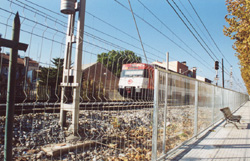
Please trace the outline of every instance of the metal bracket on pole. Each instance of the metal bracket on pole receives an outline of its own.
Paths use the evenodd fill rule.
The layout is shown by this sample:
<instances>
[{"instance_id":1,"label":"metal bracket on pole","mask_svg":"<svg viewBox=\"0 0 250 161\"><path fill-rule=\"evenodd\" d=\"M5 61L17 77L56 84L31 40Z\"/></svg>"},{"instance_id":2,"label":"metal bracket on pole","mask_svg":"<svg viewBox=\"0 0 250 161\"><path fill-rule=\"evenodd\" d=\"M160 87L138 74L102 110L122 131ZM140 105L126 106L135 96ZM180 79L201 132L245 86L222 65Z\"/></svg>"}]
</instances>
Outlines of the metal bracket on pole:
<instances>
[{"instance_id":1,"label":"metal bracket on pole","mask_svg":"<svg viewBox=\"0 0 250 161\"><path fill-rule=\"evenodd\" d=\"M153 161L157 160L157 145L158 131L157 133L158 129L158 113L159 91L158 92L159 88L159 73L158 69L155 68L154 71L154 101L153 119L153 126L152 143L152 153L151 160Z\"/></svg>"}]
</instances>

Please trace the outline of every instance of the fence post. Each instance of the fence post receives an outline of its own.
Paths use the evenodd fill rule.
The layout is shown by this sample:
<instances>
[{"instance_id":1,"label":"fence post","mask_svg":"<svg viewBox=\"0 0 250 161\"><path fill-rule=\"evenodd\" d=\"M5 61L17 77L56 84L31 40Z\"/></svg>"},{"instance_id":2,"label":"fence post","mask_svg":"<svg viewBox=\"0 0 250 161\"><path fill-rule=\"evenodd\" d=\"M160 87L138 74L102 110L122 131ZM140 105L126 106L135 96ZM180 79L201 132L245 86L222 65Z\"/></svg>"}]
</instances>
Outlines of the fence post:
<instances>
[{"instance_id":1,"label":"fence post","mask_svg":"<svg viewBox=\"0 0 250 161\"><path fill-rule=\"evenodd\" d=\"M196 81L195 84L195 105L194 120L194 136L196 136L198 132L198 81Z\"/></svg>"},{"instance_id":2,"label":"fence post","mask_svg":"<svg viewBox=\"0 0 250 161\"><path fill-rule=\"evenodd\" d=\"M167 153L166 152L165 148L166 146L166 132L167 116L167 111L168 95L168 77L169 61L169 54L167 51L166 58L166 74L165 79L166 77L165 84L166 82L165 89L165 98L164 113L164 127L163 131L164 129L163 134L163 154Z\"/></svg>"},{"instance_id":3,"label":"fence post","mask_svg":"<svg viewBox=\"0 0 250 161\"><path fill-rule=\"evenodd\" d=\"M15 92L16 84L16 67L17 61L18 45L15 45L11 50L9 62L8 84L7 95L6 109L5 134L4 159L5 161L9 161L12 160L12 144L13 128L14 110L15 96L16 90ZM12 39L14 43L18 44L19 43L20 29L20 21L18 13L17 13L14 20L13 25Z\"/></svg>"},{"instance_id":4,"label":"fence post","mask_svg":"<svg viewBox=\"0 0 250 161\"><path fill-rule=\"evenodd\" d=\"M159 85L159 72L155 67L154 72L154 102L153 119L153 125L152 142L152 153L151 160L153 161L157 160L157 145L158 129L158 105L159 93L158 89Z\"/></svg>"},{"instance_id":5,"label":"fence post","mask_svg":"<svg viewBox=\"0 0 250 161\"><path fill-rule=\"evenodd\" d=\"M212 91L213 89L212 97L212 123L214 126L214 115L215 101L215 86L213 86L213 87Z\"/></svg>"},{"instance_id":6,"label":"fence post","mask_svg":"<svg viewBox=\"0 0 250 161\"><path fill-rule=\"evenodd\" d=\"M221 87L221 106L223 109L224 105L224 91Z\"/></svg>"}]
</instances>

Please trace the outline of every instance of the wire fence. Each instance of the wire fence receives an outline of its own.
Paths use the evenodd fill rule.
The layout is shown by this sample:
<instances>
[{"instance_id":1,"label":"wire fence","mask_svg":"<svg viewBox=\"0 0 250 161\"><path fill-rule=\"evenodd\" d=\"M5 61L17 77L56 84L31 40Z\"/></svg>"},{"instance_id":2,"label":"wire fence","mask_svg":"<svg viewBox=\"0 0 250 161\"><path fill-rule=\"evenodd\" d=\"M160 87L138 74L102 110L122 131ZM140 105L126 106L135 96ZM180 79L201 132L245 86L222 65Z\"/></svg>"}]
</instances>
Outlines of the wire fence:
<instances>
[{"instance_id":1,"label":"wire fence","mask_svg":"<svg viewBox=\"0 0 250 161\"><path fill-rule=\"evenodd\" d=\"M170 154L173 150L187 142L189 140L197 136L209 128L216 124L219 120L223 118L223 115L220 109L226 107L230 107L231 111L235 111L245 103L249 99L248 95L226 89L190 78L181 76L176 74L159 69L155 69L155 81L157 85L155 87L154 113L153 120L153 134L152 143L154 144L152 150L152 159L155 160L162 158ZM165 81L167 77L168 81Z\"/></svg>"},{"instance_id":2,"label":"wire fence","mask_svg":"<svg viewBox=\"0 0 250 161\"><path fill-rule=\"evenodd\" d=\"M21 27L20 41L29 45L27 52L20 52L17 61L15 111L13 130L13 160L20 160L142 160L156 159L164 155L169 151L207 128L222 118L218 110L223 107L228 105L233 111L248 99L245 95L188 78L187 75L194 75L193 71L187 69L168 73L168 79L166 79L166 72L162 70L156 71L160 67L156 64L148 64L144 63L146 59L142 53L141 45L138 39L115 26L87 11L85 17L100 22L103 26L111 28L115 33L107 33L104 29L89 23L85 24L84 37L80 39L83 44L82 54L81 79L79 86L79 105L77 134L73 135L73 112L65 112L65 125L61 126L60 113L62 103L73 107L75 86L62 87L64 68L65 55L67 36L67 17L45 8L28 0L22 1L9 0L4 2L6 7L0 6L0 32L2 32L2 38L10 39L12 24L16 12L20 11ZM4 158L4 138L6 113L7 81L9 70L10 50L2 47L0 58L0 140L0 160ZM149 63L165 59L165 54L150 45L143 43ZM72 54L68 64L68 83L74 82L75 62L77 46L72 42ZM170 63L170 68L175 69L176 65ZM116 35L122 35L130 40L122 38ZM74 26L74 35L78 34Z\"/></svg>"}]
</instances>

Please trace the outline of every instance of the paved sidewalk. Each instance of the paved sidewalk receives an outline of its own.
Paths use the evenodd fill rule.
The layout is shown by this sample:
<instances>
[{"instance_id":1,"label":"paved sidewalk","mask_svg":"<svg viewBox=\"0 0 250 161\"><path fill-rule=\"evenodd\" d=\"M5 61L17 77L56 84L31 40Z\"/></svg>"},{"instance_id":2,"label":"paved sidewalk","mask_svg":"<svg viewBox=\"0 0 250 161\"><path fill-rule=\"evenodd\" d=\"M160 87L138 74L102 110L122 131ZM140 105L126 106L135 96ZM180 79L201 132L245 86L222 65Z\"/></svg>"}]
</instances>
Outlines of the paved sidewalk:
<instances>
[{"instance_id":1,"label":"paved sidewalk","mask_svg":"<svg viewBox=\"0 0 250 161\"><path fill-rule=\"evenodd\" d=\"M180 147L183 149L181 153L174 156L165 160L170 160L193 161L197 160L230 161L245 161L250 160L250 101L249 101L241 107L235 114L242 116L241 124L238 124L239 130L232 124L227 124L225 128L222 126L226 123L223 122L217 126L217 127L202 138L198 140L193 144L187 146Z\"/></svg>"}]
</instances>

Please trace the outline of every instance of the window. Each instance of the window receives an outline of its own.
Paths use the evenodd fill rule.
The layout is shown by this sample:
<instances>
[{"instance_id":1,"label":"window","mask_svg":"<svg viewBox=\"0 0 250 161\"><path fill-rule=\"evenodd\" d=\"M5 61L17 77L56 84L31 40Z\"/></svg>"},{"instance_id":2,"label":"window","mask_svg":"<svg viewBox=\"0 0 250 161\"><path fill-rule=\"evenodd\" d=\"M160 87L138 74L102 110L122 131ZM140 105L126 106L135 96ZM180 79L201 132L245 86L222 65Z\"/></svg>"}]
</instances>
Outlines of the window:
<instances>
[{"instance_id":1,"label":"window","mask_svg":"<svg viewBox=\"0 0 250 161\"><path fill-rule=\"evenodd\" d=\"M121 74L121 77L143 77L143 75L144 71L142 70L123 70Z\"/></svg>"}]
</instances>

